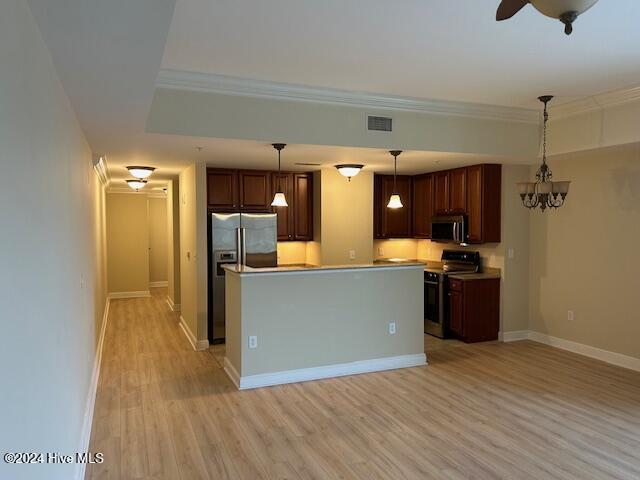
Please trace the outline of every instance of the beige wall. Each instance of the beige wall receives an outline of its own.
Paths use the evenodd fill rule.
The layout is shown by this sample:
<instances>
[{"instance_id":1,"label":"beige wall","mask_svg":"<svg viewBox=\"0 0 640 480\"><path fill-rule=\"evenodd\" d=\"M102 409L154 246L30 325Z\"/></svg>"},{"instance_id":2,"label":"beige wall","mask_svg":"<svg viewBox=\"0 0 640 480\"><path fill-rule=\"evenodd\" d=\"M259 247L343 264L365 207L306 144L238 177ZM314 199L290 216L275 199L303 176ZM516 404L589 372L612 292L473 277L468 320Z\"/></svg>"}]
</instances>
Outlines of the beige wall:
<instances>
[{"instance_id":1,"label":"beige wall","mask_svg":"<svg viewBox=\"0 0 640 480\"><path fill-rule=\"evenodd\" d=\"M166 205L167 215L167 267L168 295L170 303L174 305L174 309L179 310L180 306L180 240L179 207L180 206L179 183L177 178L168 182L167 189Z\"/></svg>"},{"instance_id":2,"label":"beige wall","mask_svg":"<svg viewBox=\"0 0 640 480\"><path fill-rule=\"evenodd\" d=\"M528 329L529 301L528 297L529 241L529 211L521 206L520 199L517 193L516 182L527 181L530 175L529 167L525 166L504 165L502 173L502 242L498 244L474 245L467 247L438 243L427 240L398 239L392 240L379 240L374 242L374 257L379 258L389 258L396 257L413 259L440 260L443 249L466 249L479 251L485 266L500 268L502 272L501 293L501 332L510 332ZM508 249L513 249L514 257L508 258Z\"/></svg>"},{"instance_id":3,"label":"beige wall","mask_svg":"<svg viewBox=\"0 0 640 480\"><path fill-rule=\"evenodd\" d=\"M149 237L147 196L141 193L107 193L106 209L107 213L107 249L108 271L108 289L109 293L134 292L149 292Z\"/></svg>"},{"instance_id":4,"label":"beige wall","mask_svg":"<svg viewBox=\"0 0 640 480\"><path fill-rule=\"evenodd\" d=\"M167 268L168 245L167 230L167 198L163 197L148 196L148 203L149 253L149 278L150 282L167 282L168 275Z\"/></svg>"},{"instance_id":5,"label":"beige wall","mask_svg":"<svg viewBox=\"0 0 640 480\"><path fill-rule=\"evenodd\" d=\"M320 260L323 265L357 264L370 263L373 259L373 172L364 170L349 181L334 168L320 170L314 175L319 175L321 196L320 201ZM351 259L349 254L351 250L355 250L355 258Z\"/></svg>"},{"instance_id":6,"label":"beige wall","mask_svg":"<svg viewBox=\"0 0 640 480\"><path fill-rule=\"evenodd\" d=\"M282 265L291 264L304 264L307 260L307 242L278 242L277 246L278 264Z\"/></svg>"},{"instance_id":7,"label":"beige wall","mask_svg":"<svg viewBox=\"0 0 640 480\"><path fill-rule=\"evenodd\" d=\"M539 332L633 357L640 358L640 323L638 319L640 304L638 273L640 269L640 256L637 249L640 244L640 146L632 145L566 155L551 160L550 165L556 180L572 180L571 189L565 205L556 211L532 212L530 236L531 253L530 262L530 329ZM567 320L569 310L574 311L574 321Z\"/></svg>"},{"instance_id":8,"label":"beige wall","mask_svg":"<svg viewBox=\"0 0 640 480\"><path fill-rule=\"evenodd\" d=\"M226 292L227 310L227 356L241 376L330 365L355 361L424 353L422 267L393 267L362 269L305 271L270 274L227 274L230 278ZM248 338L251 334L258 336L258 349L248 349ZM396 322L396 335L388 334L388 324L392 321ZM281 301L285 294L288 301Z\"/></svg>"},{"instance_id":9,"label":"beige wall","mask_svg":"<svg viewBox=\"0 0 640 480\"><path fill-rule=\"evenodd\" d=\"M3 329L0 350L0 371L4 383L0 397L0 450L8 452L77 452L81 447L83 424L96 354L96 344L101 328L105 303L104 226L104 193L92 167L92 154L61 85L48 51L26 2L19 0L0 1L0 189L0 317ZM0 478L60 480L74 478L78 465L11 465L0 462Z\"/></svg>"},{"instance_id":10,"label":"beige wall","mask_svg":"<svg viewBox=\"0 0 640 480\"><path fill-rule=\"evenodd\" d=\"M185 323L197 340L206 340L208 335L207 328L207 238L206 183L206 168L204 164L192 164L181 172L179 178L180 205L179 209L180 237L181 315Z\"/></svg>"}]
</instances>

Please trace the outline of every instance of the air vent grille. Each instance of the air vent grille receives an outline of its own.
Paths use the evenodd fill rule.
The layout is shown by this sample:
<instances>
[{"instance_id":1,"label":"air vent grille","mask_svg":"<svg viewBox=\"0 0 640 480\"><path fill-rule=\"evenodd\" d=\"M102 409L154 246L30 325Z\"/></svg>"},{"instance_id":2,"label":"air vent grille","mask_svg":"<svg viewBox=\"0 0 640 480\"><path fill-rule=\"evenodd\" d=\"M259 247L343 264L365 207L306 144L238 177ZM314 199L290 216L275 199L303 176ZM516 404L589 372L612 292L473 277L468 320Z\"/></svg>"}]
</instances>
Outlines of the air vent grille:
<instances>
[{"instance_id":1,"label":"air vent grille","mask_svg":"<svg viewBox=\"0 0 640 480\"><path fill-rule=\"evenodd\" d=\"M392 118L388 117L374 116L367 116L367 127L369 131L375 131L392 132Z\"/></svg>"}]
</instances>

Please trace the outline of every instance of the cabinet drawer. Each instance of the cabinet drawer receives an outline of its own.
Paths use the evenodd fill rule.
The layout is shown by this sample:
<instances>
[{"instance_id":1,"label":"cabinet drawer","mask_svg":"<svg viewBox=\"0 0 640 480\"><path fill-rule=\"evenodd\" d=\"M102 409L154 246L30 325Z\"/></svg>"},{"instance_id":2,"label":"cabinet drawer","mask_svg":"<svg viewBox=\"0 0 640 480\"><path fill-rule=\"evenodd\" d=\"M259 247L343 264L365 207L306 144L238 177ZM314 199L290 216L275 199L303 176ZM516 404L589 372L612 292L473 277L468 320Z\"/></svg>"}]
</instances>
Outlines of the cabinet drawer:
<instances>
[{"instance_id":1,"label":"cabinet drawer","mask_svg":"<svg viewBox=\"0 0 640 480\"><path fill-rule=\"evenodd\" d=\"M463 284L462 280L454 279L449 278L449 289L452 290L457 291L461 291L462 289L462 284Z\"/></svg>"}]
</instances>

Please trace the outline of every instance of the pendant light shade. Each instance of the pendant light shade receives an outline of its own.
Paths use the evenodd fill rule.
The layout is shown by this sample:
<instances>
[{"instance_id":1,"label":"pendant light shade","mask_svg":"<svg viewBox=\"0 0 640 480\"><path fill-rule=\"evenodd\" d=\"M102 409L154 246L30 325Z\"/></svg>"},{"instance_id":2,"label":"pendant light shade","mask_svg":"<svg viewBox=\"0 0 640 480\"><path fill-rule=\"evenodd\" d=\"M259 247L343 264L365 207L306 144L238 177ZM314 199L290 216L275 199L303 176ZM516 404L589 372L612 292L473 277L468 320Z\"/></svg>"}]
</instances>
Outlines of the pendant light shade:
<instances>
[{"instance_id":1,"label":"pendant light shade","mask_svg":"<svg viewBox=\"0 0 640 480\"><path fill-rule=\"evenodd\" d=\"M139 180L128 180L126 181L129 186L133 189L137 191L145 186L147 182L146 180L141 180L137 179Z\"/></svg>"},{"instance_id":2,"label":"pendant light shade","mask_svg":"<svg viewBox=\"0 0 640 480\"><path fill-rule=\"evenodd\" d=\"M155 169L154 167L138 166L128 166L127 169L131 175L138 179L144 179L149 177L153 173Z\"/></svg>"},{"instance_id":3,"label":"pendant light shade","mask_svg":"<svg viewBox=\"0 0 640 480\"><path fill-rule=\"evenodd\" d=\"M394 157L394 177L393 192L391 196L387 205L387 208L394 209L398 209L403 207L403 205L399 194L397 190L396 182L397 170L397 156L403 152L400 150L393 150L388 152Z\"/></svg>"},{"instance_id":4,"label":"pendant light shade","mask_svg":"<svg viewBox=\"0 0 640 480\"><path fill-rule=\"evenodd\" d=\"M350 181L352 177L356 176L360 172L364 165L360 164L341 164L335 166L340 174L348 178L348 181Z\"/></svg>"},{"instance_id":5,"label":"pendant light shade","mask_svg":"<svg viewBox=\"0 0 640 480\"><path fill-rule=\"evenodd\" d=\"M275 143L271 145L278 151L278 187L270 206L277 207L289 207L285 196L281 188L281 175L280 177L281 169L281 150L285 148L286 144L280 143Z\"/></svg>"}]
</instances>

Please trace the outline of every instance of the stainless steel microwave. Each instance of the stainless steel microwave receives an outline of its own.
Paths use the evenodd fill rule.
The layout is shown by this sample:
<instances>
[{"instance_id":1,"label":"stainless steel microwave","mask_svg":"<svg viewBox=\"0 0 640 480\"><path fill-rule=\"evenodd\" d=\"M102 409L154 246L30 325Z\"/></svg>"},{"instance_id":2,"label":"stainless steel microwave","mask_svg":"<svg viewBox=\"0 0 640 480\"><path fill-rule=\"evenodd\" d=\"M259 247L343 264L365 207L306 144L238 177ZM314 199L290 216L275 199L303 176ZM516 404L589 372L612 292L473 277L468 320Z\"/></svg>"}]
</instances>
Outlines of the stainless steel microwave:
<instances>
[{"instance_id":1,"label":"stainless steel microwave","mask_svg":"<svg viewBox=\"0 0 640 480\"><path fill-rule=\"evenodd\" d=\"M456 243L461 244L465 244L468 238L467 225L467 218L463 215L456 216L436 216L432 218L431 229L432 241Z\"/></svg>"}]
</instances>

